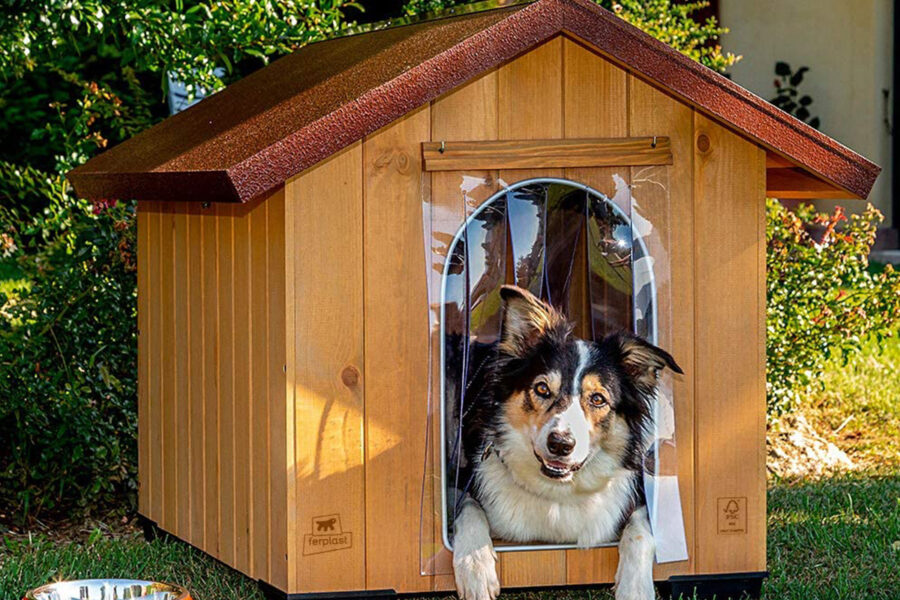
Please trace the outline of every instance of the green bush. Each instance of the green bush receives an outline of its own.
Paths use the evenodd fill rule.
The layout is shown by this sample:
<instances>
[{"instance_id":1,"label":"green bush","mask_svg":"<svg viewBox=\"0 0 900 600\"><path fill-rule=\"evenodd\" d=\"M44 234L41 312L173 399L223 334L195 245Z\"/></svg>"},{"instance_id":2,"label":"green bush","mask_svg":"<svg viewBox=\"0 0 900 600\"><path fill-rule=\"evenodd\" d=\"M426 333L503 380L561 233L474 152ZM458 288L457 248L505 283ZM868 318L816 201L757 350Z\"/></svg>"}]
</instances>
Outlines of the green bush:
<instances>
[{"instance_id":1,"label":"green bush","mask_svg":"<svg viewBox=\"0 0 900 600\"><path fill-rule=\"evenodd\" d=\"M136 371L134 217L131 209L122 205L93 215L87 207L69 207L70 225L65 236L57 236L38 254L23 254L14 262L30 286L0 294L0 342L3 373L0 382L0 505L17 508L23 514L36 515L43 511L108 504L115 499L128 498L135 485L135 375Z\"/></svg>"},{"instance_id":2,"label":"green bush","mask_svg":"<svg viewBox=\"0 0 900 600\"><path fill-rule=\"evenodd\" d=\"M792 212L775 200L767 200L767 339L767 398L770 413L777 414L795 407L800 398L822 383L823 368L828 360L836 357L844 360L859 350L867 337L873 336L878 340L895 334L900 323L900 274L889 265L879 273L870 272L867 258L875 237L876 226L884 217L870 204L864 213L848 217L840 206L831 214L816 212L811 205L802 205Z\"/></svg>"},{"instance_id":3,"label":"green bush","mask_svg":"<svg viewBox=\"0 0 900 600\"><path fill-rule=\"evenodd\" d=\"M216 90L297 47L326 37L345 26L344 10L357 5L350 0L197 1L119 0L33 0L12 2L0 19L0 258L0 506L5 514L21 520L43 514L133 505L136 467L134 203L95 207L76 198L62 175L92 156L148 128L166 116L165 91L169 72L192 89Z\"/></svg>"}]
</instances>

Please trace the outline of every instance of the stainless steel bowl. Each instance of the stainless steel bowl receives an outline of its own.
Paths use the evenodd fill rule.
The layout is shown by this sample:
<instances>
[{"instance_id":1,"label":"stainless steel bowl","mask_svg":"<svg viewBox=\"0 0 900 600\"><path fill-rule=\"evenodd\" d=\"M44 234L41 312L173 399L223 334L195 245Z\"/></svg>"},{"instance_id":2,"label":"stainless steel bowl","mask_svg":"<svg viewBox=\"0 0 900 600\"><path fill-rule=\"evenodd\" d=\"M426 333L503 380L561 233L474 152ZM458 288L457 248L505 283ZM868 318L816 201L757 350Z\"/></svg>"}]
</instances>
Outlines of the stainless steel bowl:
<instances>
[{"instance_id":1,"label":"stainless steel bowl","mask_svg":"<svg viewBox=\"0 0 900 600\"><path fill-rule=\"evenodd\" d=\"M185 600L191 600L189 593L183 588L169 584L142 580L118 579L93 579L83 580L63 581L46 585L27 592L24 600Z\"/></svg>"}]
</instances>

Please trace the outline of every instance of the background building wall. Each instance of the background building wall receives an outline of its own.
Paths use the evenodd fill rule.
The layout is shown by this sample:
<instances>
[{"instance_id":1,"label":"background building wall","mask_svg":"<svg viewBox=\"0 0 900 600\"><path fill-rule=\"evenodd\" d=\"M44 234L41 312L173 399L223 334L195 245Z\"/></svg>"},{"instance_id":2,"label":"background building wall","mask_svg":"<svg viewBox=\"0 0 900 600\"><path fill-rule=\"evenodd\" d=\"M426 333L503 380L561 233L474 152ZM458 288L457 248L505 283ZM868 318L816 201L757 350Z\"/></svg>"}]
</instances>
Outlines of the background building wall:
<instances>
[{"instance_id":1,"label":"background building wall","mask_svg":"<svg viewBox=\"0 0 900 600\"><path fill-rule=\"evenodd\" d=\"M883 91L892 87L893 49L893 0L720 0L720 21L732 31L721 38L724 49L742 55L743 59L731 69L732 78L738 83L766 99L774 98L774 66L777 61L787 61L795 71L800 66L810 67L799 89L812 97L811 114L821 118L821 130L884 168L869 198L886 215L886 224L891 223L891 139L884 121L886 114L890 115L890 104L885 103ZM843 203L850 209L854 204Z\"/></svg>"}]
</instances>

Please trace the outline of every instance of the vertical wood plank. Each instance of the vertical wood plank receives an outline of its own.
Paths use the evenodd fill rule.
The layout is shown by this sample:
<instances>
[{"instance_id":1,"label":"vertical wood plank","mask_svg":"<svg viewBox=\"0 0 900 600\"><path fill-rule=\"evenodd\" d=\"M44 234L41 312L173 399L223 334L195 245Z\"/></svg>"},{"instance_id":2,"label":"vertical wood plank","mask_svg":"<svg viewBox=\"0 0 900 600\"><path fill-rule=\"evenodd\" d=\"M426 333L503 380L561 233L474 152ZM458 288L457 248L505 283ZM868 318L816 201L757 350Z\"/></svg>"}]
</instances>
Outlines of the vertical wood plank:
<instances>
[{"instance_id":1,"label":"vertical wood plank","mask_svg":"<svg viewBox=\"0 0 900 600\"><path fill-rule=\"evenodd\" d=\"M151 484L150 495L152 510L149 517L159 524L163 522L164 483L163 468L163 409L162 382L164 378L162 358L163 354L163 308L165 297L162 284L163 242L163 209L161 203L153 203L149 213L150 229L150 286L154 291L154 301L151 305L151 326L149 340L149 382L150 444L150 480Z\"/></svg>"},{"instance_id":2,"label":"vertical wood plank","mask_svg":"<svg viewBox=\"0 0 900 600\"><path fill-rule=\"evenodd\" d=\"M573 40L563 38L564 133L566 138L613 137L626 137L628 132L627 87L627 75L623 70ZM566 580L568 584L583 584L613 581L618 560L617 547L566 551ZM627 178L627 168L572 168L564 170L566 178L588 185L610 197L615 194L614 175L619 174ZM573 280L570 305L573 315L580 315L582 319L580 335L590 337L590 301L587 277ZM578 258L584 261L584 243L578 245L582 253Z\"/></svg>"},{"instance_id":3,"label":"vertical wood plank","mask_svg":"<svg viewBox=\"0 0 900 600\"><path fill-rule=\"evenodd\" d=\"M219 375L220 345L218 327L220 311L218 287L218 225L217 208L212 206L201 210L202 245L203 267L201 276L202 280L201 314L203 333L203 361L202 366L204 418L203 423L204 471L204 528L205 550L220 559L220 485Z\"/></svg>"},{"instance_id":4,"label":"vertical wood plank","mask_svg":"<svg viewBox=\"0 0 900 600\"><path fill-rule=\"evenodd\" d=\"M498 103L499 139L545 139L561 137L563 132L562 37L557 37L532 50L500 68L498 75Z\"/></svg>"},{"instance_id":5,"label":"vertical wood plank","mask_svg":"<svg viewBox=\"0 0 900 600\"><path fill-rule=\"evenodd\" d=\"M496 140L498 136L498 70L493 70L434 101L431 107L431 135L433 140ZM440 378L434 377L431 393L432 403L431 456L433 473L432 500L432 514L439 516L433 520L432 539L422 542L441 546L431 558L430 570L436 574L433 580L433 590L452 590L455 585L452 573L452 554L442 546L443 514L442 516L441 454L444 450L441 445L440 400ZM465 178L484 178L484 192L497 187L498 171L468 171L464 172L436 172L431 174L431 200L434 210L450 221L442 226L446 231L453 231L463 223L466 215L462 187ZM441 286L435 281L431 299L437 298ZM436 358L439 352L439 341L435 340L431 350Z\"/></svg>"},{"instance_id":6,"label":"vertical wood plank","mask_svg":"<svg viewBox=\"0 0 900 600\"><path fill-rule=\"evenodd\" d=\"M286 183L286 202L291 204L297 237L292 242L304 250L295 261L295 337L296 385L294 394L296 431L304 430L296 439L296 483L299 502L296 535L302 538L301 554L296 561L297 580L307 593L366 589L366 482L364 464L364 403L363 270L362 143L357 143ZM328 548L317 545L324 527L336 532L336 547Z\"/></svg>"},{"instance_id":7,"label":"vertical wood plank","mask_svg":"<svg viewBox=\"0 0 900 600\"><path fill-rule=\"evenodd\" d=\"M693 186L693 109L632 76L629 83L630 136L668 136L672 147L673 165L668 168L667 191L652 185L642 186L638 193L639 213L664 233L670 272L658 289L659 304L658 309L661 322L659 344L673 355L686 375L672 375L676 426L676 446L679 486L689 556L687 561L657 565L655 575L658 580L675 575L691 573L693 564L694 442L694 274L692 266L694 241ZM639 173L640 169L634 168L631 173Z\"/></svg>"},{"instance_id":8,"label":"vertical wood plank","mask_svg":"<svg viewBox=\"0 0 900 600\"><path fill-rule=\"evenodd\" d=\"M151 512L150 498L152 485L150 464L151 440L150 403L149 390L150 368L149 340L151 323L150 316L150 248L150 203L143 201L137 203L136 225L137 229L137 265L138 295L137 299L138 331L138 483L139 487L138 502L139 513L149 516Z\"/></svg>"},{"instance_id":9,"label":"vertical wood plank","mask_svg":"<svg viewBox=\"0 0 900 600\"><path fill-rule=\"evenodd\" d=\"M753 555L753 564L759 570L767 570L767 476L766 465L767 455L766 436L767 430L766 377L767 289L767 246L766 242L767 212L765 204L766 195L766 169L767 151L758 147L757 184L757 265L757 307L756 323L758 336L756 381L760 388L758 395L756 412L757 422L755 433L756 455L755 459L756 473L756 482L755 489L751 488L757 499L755 538L754 542L756 546Z\"/></svg>"},{"instance_id":10,"label":"vertical wood plank","mask_svg":"<svg viewBox=\"0 0 900 600\"><path fill-rule=\"evenodd\" d=\"M162 490L162 514L161 525L165 530L178 534L177 510L178 506L177 479L177 445L180 441L177 427L175 373L175 354L172 350L175 343L175 322L174 307L175 299L174 252L174 207L172 203L164 203L161 210L160 270L160 302L162 306L161 372L162 398L161 436L163 465Z\"/></svg>"},{"instance_id":11,"label":"vertical wood plank","mask_svg":"<svg viewBox=\"0 0 900 600\"><path fill-rule=\"evenodd\" d=\"M269 458L270 454L270 426L268 405L269 349L268 339L269 279L267 255L268 251L268 209L271 201L270 197L254 206L249 216L250 222L250 317L251 329L249 355L251 370L252 394L250 398L252 418L251 443L253 450L250 457L251 505L252 509L250 522L252 535L250 540L252 561L251 570L254 577L268 578L269 550L269 492L271 481ZM285 477L284 471L278 476Z\"/></svg>"},{"instance_id":12,"label":"vertical wood plank","mask_svg":"<svg viewBox=\"0 0 900 600\"><path fill-rule=\"evenodd\" d=\"M188 204L184 202L172 203L174 244L173 261L173 346L168 348L168 353L174 355L172 376L174 380L173 411L174 419L169 423L172 428L172 443L174 447L176 482L174 500L177 506L177 528L173 533L194 544L191 532L191 502L193 496L191 486L191 411L189 391L190 355L190 344L188 320L188 293L189 289L188 268L189 233L188 228Z\"/></svg>"},{"instance_id":13,"label":"vertical wood plank","mask_svg":"<svg viewBox=\"0 0 900 600\"><path fill-rule=\"evenodd\" d=\"M433 583L419 574L419 524L421 483L419 476L424 455L427 382L426 361L421 358L427 345L425 308L427 300L423 274L421 199L424 175L421 162L420 142L430 140L430 111L427 105L368 137L364 143L365 360L366 388L366 559L368 589L394 589L399 592L427 590Z\"/></svg>"},{"instance_id":14,"label":"vertical wood plank","mask_svg":"<svg viewBox=\"0 0 900 600\"><path fill-rule=\"evenodd\" d=\"M696 462L695 497L695 570L700 573L761 571L765 569L765 465L762 447L765 427L765 388L761 325L766 313L759 286L764 286L765 271L760 271L761 217L764 196L765 174L762 149L700 115L695 113L694 177L695 253L695 351L696 386L695 391ZM736 516L728 521L723 518L726 510Z\"/></svg>"},{"instance_id":15,"label":"vertical wood plank","mask_svg":"<svg viewBox=\"0 0 900 600\"><path fill-rule=\"evenodd\" d=\"M190 417L190 474L186 486L191 497L190 514L190 539L193 544L202 548L206 548L206 539L204 533L206 506L206 483L204 426L205 420L204 385L204 341L203 312L205 308L203 301L203 288L205 267L203 258L203 227L200 207L195 203L189 203L187 208L188 218L188 252L186 257L189 282L189 289L187 298L189 351L188 365Z\"/></svg>"},{"instance_id":16,"label":"vertical wood plank","mask_svg":"<svg viewBox=\"0 0 900 600\"><path fill-rule=\"evenodd\" d=\"M234 412L235 396L234 389L234 341L233 324L234 256L233 207L218 206L216 210L217 234L218 279L217 283L218 297L217 345L218 353L218 383L219 443L218 453L219 461L219 559L230 565L235 565L235 543Z\"/></svg>"},{"instance_id":17,"label":"vertical wood plank","mask_svg":"<svg viewBox=\"0 0 900 600\"><path fill-rule=\"evenodd\" d=\"M501 67L498 74L498 134L500 139L547 139L564 137L563 37L557 37ZM566 553L557 551L502 553L499 568L501 585L511 587L564 584L566 580ZM499 171L500 179L508 184L535 176L562 176L563 170L534 170Z\"/></svg>"},{"instance_id":18,"label":"vertical wood plank","mask_svg":"<svg viewBox=\"0 0 900 600\"><path fill-rule=\"evenodd\" d=\"M293 570L289 564L288 539L296 539L295 518L296 503L294 494L295 484L293 433L294 421L293 381L287 383L288 362L286 340L294 340L293 317L288 318L288 302L293 316L293 287L288 294L287 273L293 273L294 246L292 241L291 252L286 252L286 223L285 192L283 187L269 199L267 208L268 262L268 344L270 439L270 488L269 545L270 549L269 580L272 585L290 593L298 590L292 586Z\"/></svg>"},{"instance_id":19,"label":"vertical wood plank","mask_svg":"<svg viewBox=\"0 0 900 600\"><path fill-rule=\"evenodd\" d=\"M590 49L571 39L562 38L563 62L564 118L565 138L585 138L624 137L628 136L627 83L627 73Z\"/></svg>"},{"instance_id":20,"label":"vertical wood plank","mask_svg":"<svg viewBox=\"0 0 900 600\"><path fill-rule=\"evenodd\" d=\"M455 141L496 140L498 133L498 70L494 69L440 97L432 102L431 112L432 130L431 137L436 141Z\"/></svg>"},{"instance_id":21,"label":"vertical wood plank","mask_svg":"<svg viewBox=\"0 0 900 600\"><path fill-rule=\"evenodd\" d=\"M234 485L234 567L249 575L251 566L250 550L252 533L250 528L251 494L250 461L254 451L255 443L250 434L252 416L251 411L251 401L253 390L249 363L251 327L250 312L250 217L251 205L233 206L234 266L233 311L233 379Z\"/></svg>"}]
</instances>

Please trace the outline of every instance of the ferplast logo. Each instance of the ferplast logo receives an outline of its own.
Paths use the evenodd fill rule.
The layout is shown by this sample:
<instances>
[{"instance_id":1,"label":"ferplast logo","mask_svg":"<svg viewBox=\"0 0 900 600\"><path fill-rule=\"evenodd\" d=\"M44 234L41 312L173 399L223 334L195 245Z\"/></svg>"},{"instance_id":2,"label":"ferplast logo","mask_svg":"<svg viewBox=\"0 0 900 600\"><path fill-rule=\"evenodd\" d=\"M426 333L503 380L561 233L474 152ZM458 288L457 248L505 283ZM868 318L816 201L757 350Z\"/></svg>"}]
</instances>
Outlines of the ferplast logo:
<instances>
[{"instance_id":1,"label":"ferplast logo","mask_svg":"<svg viewBox=\"0 0 900 600\"><path fill-rule=\"evenodd\" d=\"M352 548L352 534L348 531L343 531L339 514L332 514L328 515L312 517L311 532L303 537L303 555L310 555Z\"/></svg>"}]
</instances>

